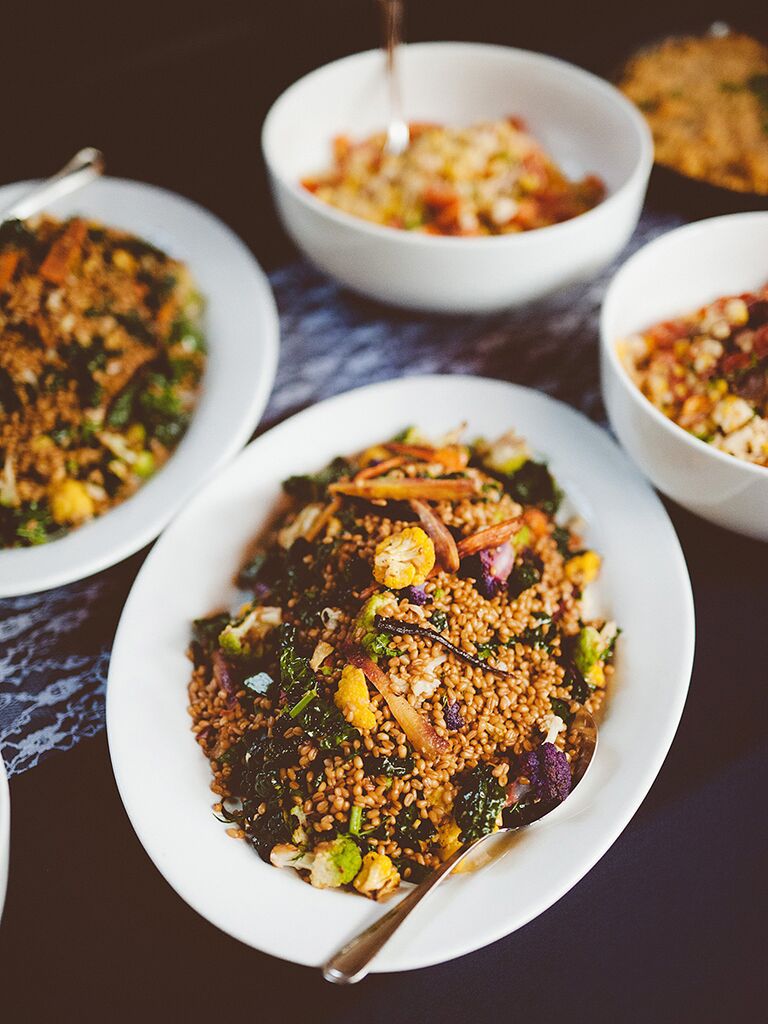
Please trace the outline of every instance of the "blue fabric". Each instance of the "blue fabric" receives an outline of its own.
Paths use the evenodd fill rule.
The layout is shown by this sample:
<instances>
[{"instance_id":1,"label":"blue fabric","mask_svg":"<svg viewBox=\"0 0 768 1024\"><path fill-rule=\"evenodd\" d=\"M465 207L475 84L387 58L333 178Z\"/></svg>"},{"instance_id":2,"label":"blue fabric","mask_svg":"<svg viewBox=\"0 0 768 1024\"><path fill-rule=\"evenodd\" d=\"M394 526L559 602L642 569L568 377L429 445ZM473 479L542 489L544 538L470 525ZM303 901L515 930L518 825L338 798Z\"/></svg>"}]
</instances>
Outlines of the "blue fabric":
<instances>
[{"instance_id":1,"label":"blue fabric","mask_svg":"<svg viewBox=\"0 0 768 1024\"><path fill-rule=\"evenodd\" d=\"M528 307L495 316L442 318L400 313L354 297L306 264L297 262L271 275L281 316L281 356L276 383L262 426L268 426L315 401L360 385L397 376L436 372L469 373L502 378L537 387L576 406L592 418L602 420L597 363L597 317L604 290L616 266L591 281L571 287ZM106 679L110 648L120 611L141 560L140 554L87 580L41 594L0 601L0 747L10 776L29 769L54 750L64 751L103 728ZM617 265L636 248L681 222L673 216L646 215Z\"/></svg>"}]
</instances>

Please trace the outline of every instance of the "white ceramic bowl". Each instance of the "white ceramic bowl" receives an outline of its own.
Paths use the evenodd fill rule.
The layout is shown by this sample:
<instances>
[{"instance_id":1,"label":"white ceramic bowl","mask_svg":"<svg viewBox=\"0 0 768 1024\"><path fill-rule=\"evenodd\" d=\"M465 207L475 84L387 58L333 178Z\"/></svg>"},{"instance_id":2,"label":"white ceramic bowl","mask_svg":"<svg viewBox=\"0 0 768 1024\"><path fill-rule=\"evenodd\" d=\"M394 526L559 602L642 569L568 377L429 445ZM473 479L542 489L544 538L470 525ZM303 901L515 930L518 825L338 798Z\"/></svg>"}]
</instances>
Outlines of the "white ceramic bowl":
<instances>
[{"instance_id":1,"label":"white ceramic bowl","mask_svg":"<svg viewBox=\"0 0 768 1024\"><path fill-rule=\"evenodd\" d=\"M276 204L289 235L313 262L349 287L378 300L413 309L453 313L499 309L523 303L600 269L621 250L637 223L652 163L652 145L648 128L638 111L610 84L581 69L548 56L505 47L465 43L429 43L404 46L400 63L406 117L410 120L465 125L518 113L567 174L577 177L593 171L605 180L609 195L600 206L568 222L516 235L475 238L439 237L378 226L329 207L300 186L300 178L329 166L332 138L341 132L361 138L383 128L389 119L383 54L378 51L359 53L324 66L297 81L274 103L263 126L262 145Z\"/></svg>"},{"instance_id":2,"label":"white ceramic bowl","mask_svg":"<svg viewBox=\"0 0 768 1024\"><path fill-rule=\"evenodd\" d=\"M618 358L616 341L662 320L695 309L720 296L753 290L768 281L768 212L754 212L715 218L685 226L658 238L641 249L617 272L605 296L601 319L601 366L603 397L613 429L630 455L658 488L681 505L709 521L759 539L768 540L768 469L736 459L695 438L664 416L634 385Z\"/></svg>"}]
</instances>

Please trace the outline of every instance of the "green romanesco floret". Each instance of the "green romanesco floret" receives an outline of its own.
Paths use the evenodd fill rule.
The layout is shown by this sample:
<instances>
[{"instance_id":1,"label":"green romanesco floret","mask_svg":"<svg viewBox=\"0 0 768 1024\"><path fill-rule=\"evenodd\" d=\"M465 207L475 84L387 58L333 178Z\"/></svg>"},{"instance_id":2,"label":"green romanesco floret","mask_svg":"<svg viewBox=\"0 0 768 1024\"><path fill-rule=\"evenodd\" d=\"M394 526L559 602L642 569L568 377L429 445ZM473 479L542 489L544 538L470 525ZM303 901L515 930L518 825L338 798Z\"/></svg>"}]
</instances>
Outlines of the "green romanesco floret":
<instances>
[{"instance_id":1,"label":"green romanesco floret","mask_svg":"<svg viewBox=\"0 0 768 1024\"><path fill-rule=\"evenodd\" d=\"M375 616L382 613L383 608L391 605L393 601L393 595L388 591L373 594L362 606L355 621L354 634L358 641L373 660L377 661L380 654L391 656L388 647L389 637L376 629L374 625Z\"/></svg>"},{"instance_id":2,"label":"green romanesco floret","mask_svg":"<svg viewBox=\"0 0 768 1024\"><path fill-rule=\"evenodd\" d=\"M335 888L349 883L358 873L362 865L362 855L356 842L349 835L338 836L333 840L321 842L310 851L303 852L293 844L279 844L273 848L270 857L272 864L279 867L292 867L296 869L309 872L309 880L312 885L319 888Z\"/></svg>"},{"instance_id":3,"label":"green romanesco floret","mask_svg":"<svg viewBox=\"0 0 768 1024\"><path fill-rule=\"evenodd\" d=\"M224 653L232 657L259 656L263 648L263 640L270 631L281 623L281 609L276 607L247 606L239 619L227 624L218 636L219 646Z\"/></svg>"}]
</instances>

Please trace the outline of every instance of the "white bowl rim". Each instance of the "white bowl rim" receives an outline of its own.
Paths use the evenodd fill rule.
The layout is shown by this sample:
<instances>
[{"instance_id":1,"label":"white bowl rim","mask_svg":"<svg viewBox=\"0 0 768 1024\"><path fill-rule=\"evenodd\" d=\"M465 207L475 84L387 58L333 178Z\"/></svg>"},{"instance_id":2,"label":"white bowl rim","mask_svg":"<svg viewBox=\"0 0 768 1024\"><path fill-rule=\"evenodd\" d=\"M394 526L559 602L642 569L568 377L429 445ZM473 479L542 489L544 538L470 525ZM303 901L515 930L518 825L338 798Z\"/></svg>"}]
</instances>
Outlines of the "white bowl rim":
<instances>
[{"instance_id":1,"label":"white bowl rim","mask_svg":"<svg viewBox=\"0 0 768 1024\"><path fill-rule=\"evenodd\" d=\"M459 49L466 53L471 51L512 55L576 75L590 88L598 90L611 99L627 114L636 131L641 154L632 171L622 184L595 207L566 221L519 233L475 237L435 235L401 230L377 224L338 209L318 199L297 181L288 178L277 170L270 151L269 137L272 125L277 118L282 101L331 67L365 61L382 51L373 49L348 55L314 69L295 81L277 97L268 111L262 126L261 139L262 153L270 175L291 193L292 197L305 207L339 224L379 238L396 239L407 245L473 248L498 245L525 245L525 239L543 232L561 234L574 230L573 225L592 221L598 212L614 207L621 196L632 188L639 179L647 178L653 164L653 145L650 130L640 112L615 86L584 68L553 56L535 51L489 43L453 41L434 41L403 44L409 52L415 52Z\"/></svg>"},{"instance_id":2,"label":"white bowl rim","mask_svg":"<svg viewBox=\"0 0 768 1024\"><path fill-rule=\"evenodd\" d=\"M600 315L600 343L625 392L629 394L634 405L648 415L667 432L700 454L711 457L725 465L745 471L757 477L763 476L768 468L733 456L696 437L668 418L648 399L631 379L618 355L617 346L621 338L608 338L607 321L612 311L614 295L622 279L647 252L662 248L668 240L682 236L690 236L695 241L696 235L704 234L715 225L736 220L764 222L768 226L768 211L747 211L704 219L680 226L659 236L637 250L618 270L612 279L605 294Z\"/></svg>"}]
</instances>

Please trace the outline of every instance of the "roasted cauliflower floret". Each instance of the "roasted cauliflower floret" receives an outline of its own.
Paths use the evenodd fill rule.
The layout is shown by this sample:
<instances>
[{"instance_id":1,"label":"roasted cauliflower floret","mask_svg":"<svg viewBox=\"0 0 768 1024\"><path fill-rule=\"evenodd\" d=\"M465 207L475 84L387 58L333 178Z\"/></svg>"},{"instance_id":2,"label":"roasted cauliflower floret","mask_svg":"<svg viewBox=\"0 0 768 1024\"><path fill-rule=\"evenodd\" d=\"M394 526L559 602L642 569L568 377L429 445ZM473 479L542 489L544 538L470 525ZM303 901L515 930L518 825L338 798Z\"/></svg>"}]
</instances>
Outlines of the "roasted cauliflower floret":
<instances>
[{"instance_id":1,"label":"roasted cauliflower floret","mask_svg":"<svg viewBox=\"0 0 768 1024\"><path fill-rule=\"evenodd\" d=\"M361 730L372 730L376 724L376 719L372 708L365 676L361 669L348 664L343 669L334 698L337 707L354 726Z\"/></svg>"},{"instance_id":2,"label":"roasted cauliflower floret","mask_svg":"<svg viewBox=\"0 0 768 1024\"><path fill-rule=\"evenodd\" d=\"M270 860L273 865L279 867L291 867L295 869L308 871L310 884L318 888L335 888L351 882L361 868L362 856L356 843L349 836L338 836L333 840L319 843L313 850L304 852L292 844L277 844L271 851Z\"/></svg>"},{"instance_id":3,"label":"roasted cauliflower floret","mask_svg":"<svg viewBox=\"0 0 768 1024\"><path fill-rule=\"evenodd\" d=\"M564 572L570 582L582 587L596 579L600 570L601 562L600 556L594 551L588 550L571 558L565 563Z\"/></svg>"},{"instance_id":4,"label":"roasted cauliflower floret","mask_svg":"<svg viewBox=\"0 0 768 1024\"><path fill-rule=\"evenodd\" d=\"M435 564L435 551L433 541L420 527L408 527L394 533L380 542L377 546L374 558L373 575L378 582L391 589L399 589L424 583Z\"/></svg>"},{"instance_id":5,"label":"roasted cauliflower floret","mask_svg":"<svg viewBox=\"0 0 768 1024\"><path fill-rule=\"evenodd\" d=\"M353 881L354 888L363 895L376 900L382 899L397 889L400 882L400 875L391 859L386 855L371 851L364 856L361 869Z\"/></svg>"},{"instance_id":6,"label":"roasted cauliflower floret","mask_svg":"<svg viewBox=\"0 0 768 1024\"><path fill-rule=\"evenodd\" d=\"M57 524L79 524L93 517L95 510L94 503L84 483L73 479L66 479L51 489L50 498L50 506L53 519Z\"/></svg>"},{"instance_id":7,"label":"roasted cauliflower floret","mask_svg":"<svg viewBox=\"0 0 768 1024\"><path fill-rule=\"evenodd\" d=\"M234 657L258 655L262 648L264 638L270 631L281 623L282 617L281 609L277 607L255 606L247 605L238 621L229 623L221 632L218 638L220 647L224 653Z\"/></svg>"}]
</instances>

